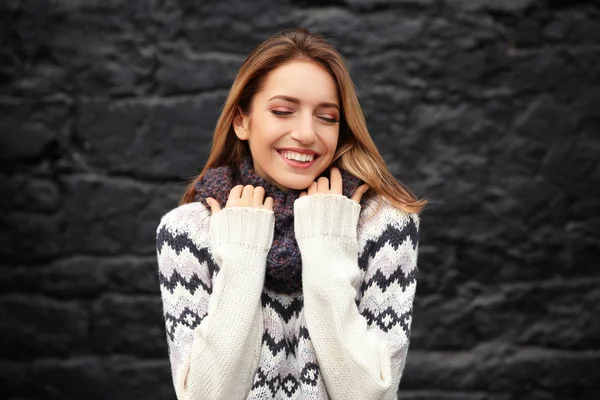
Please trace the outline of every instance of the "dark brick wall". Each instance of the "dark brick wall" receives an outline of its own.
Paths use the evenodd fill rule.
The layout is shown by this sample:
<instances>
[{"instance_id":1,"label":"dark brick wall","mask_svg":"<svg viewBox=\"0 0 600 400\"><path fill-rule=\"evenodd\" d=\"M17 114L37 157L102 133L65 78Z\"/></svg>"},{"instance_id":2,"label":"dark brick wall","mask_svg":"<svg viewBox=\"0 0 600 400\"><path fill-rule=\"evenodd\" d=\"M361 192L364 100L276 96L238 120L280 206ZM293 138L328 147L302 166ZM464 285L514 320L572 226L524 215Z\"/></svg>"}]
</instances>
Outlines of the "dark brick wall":
<instances>
[{"instance_id":1,"label":"dark brick wall","mask_svg":"<svg viewBox=\"0 0 600 400\"><path fill-rule=\"evenodd\" d=\"M283 28L302 26L327 35L349 60L373 137L396 176L432 202L423 213L419 263L420 280L415 307L412 343L401 389L403 399L421 400L600 399L600 216L597 192L600 180L600 5L591 1L482 0L178 1L9 1L0 4L0 272L0 390L2 399L173 399L155 263L154 234L160 216L175 205L186 180L199 172L209 149L212 130L231 81L246 54L263 39Z\"/></svg>"}]
</instances>

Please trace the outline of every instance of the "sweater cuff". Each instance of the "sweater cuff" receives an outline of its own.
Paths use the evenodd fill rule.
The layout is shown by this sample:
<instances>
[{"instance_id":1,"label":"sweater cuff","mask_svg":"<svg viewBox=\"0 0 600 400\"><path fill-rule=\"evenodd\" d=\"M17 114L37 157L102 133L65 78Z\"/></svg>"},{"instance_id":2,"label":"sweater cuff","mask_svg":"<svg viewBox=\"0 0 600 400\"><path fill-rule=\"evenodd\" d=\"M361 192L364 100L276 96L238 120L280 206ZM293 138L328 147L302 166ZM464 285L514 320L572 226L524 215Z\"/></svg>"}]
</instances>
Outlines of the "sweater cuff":
<instances>
[{"instance_id":1,"label":"sweater cuff","mask_svg":"<svg viewBox=\"0 0 600 400\"><path fill-rule=\"evenodd\" d=\"M236 246L249 247L257 250L268 251L272 244L274 232L274 224L275 220L273 211L265 209L261 209L249 207L228 207L223 209L211 216L210 226L212 247L219 247L224 245L229 246L231 245Z\"/></svg>"},{"instance_id":2,"label":"sweater cuff","mask_svg":"<svg viewBox=\"0 0 600 400\"><path fill-rule=\"evenodd\" d=\"M357 238L357 230L358 220L361 209L360 204L341 194L320 194L308 195L298 199L294 203L294 220L295 236L298 241L315 237L338 237L355 241Z\"/></svg>"}]
</instances>

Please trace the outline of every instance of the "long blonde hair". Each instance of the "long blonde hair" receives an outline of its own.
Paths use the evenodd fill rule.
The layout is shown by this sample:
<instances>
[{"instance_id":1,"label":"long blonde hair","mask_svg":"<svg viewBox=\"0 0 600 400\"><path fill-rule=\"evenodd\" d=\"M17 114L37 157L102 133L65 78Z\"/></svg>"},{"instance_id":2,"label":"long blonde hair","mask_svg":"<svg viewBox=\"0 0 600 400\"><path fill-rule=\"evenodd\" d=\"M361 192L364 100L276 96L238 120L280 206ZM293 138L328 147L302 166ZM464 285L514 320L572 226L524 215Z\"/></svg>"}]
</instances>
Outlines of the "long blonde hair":
<instances>
[{"instance_id":1,"label":"long blonde hair","mask_svg":"<svg viewBox=\"0 0 600 400\"><path fill-rule=\"evenodd\" d=\"M252 99L262 88L269 72L284 64L296 60L310 60L324 67L334 79L337 85L341 102L340 134L337 148L331 164L346 170L369 185L370 189L365 196L373 196L377 194L384 197L396 207L407 212L419 213L428 201L424 199L418 200L408 187L397 181L387 167L368 131L364 115L358 100L353 82L348 69L340 53L320 35L313 34L302 28L283 30L269 38L254 49L241 66L233 83L215 128L210 154L204 168L198 176L193 179L181 199L180 204L193 202L196 193L194 186L205 174L209 169L227 165L239 167L242 157L251 153L247 143L236 137L232 124L238 106L245 112L249 110Z\"/></svg>"}]
</instances>

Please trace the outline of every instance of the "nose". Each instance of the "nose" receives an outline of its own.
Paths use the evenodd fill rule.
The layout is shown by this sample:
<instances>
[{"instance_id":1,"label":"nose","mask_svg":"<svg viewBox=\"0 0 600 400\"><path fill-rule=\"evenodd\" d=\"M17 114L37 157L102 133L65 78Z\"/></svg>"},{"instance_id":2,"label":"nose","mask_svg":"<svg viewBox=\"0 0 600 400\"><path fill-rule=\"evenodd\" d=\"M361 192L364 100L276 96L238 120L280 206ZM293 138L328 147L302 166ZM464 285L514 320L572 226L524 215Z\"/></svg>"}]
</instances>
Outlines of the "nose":
<instances>
[{"instance_id":1,"label":"nose","mask_svg":"<svg viewBox=\"0 0 600 400\"><path fill-rule=\"evenodd\" d=\"M312 115L308 116L305 116L300 119L298 128L292 131L291 137L304 144L313 144L316 140L316 132L314 128Z\"/></svg>"}]
</instances>

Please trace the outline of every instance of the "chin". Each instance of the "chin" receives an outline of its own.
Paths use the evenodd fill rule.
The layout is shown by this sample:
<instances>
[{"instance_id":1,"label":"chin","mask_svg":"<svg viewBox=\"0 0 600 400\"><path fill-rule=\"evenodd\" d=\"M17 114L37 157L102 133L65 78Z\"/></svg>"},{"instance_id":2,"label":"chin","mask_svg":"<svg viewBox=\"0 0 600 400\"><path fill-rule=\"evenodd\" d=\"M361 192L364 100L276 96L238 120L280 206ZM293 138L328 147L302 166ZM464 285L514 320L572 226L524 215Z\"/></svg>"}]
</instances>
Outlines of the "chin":
<instances>
[{"instance_id":1,"label":"chin","mask_svg":"<svg viewBox=\"0 0 600 400\"><path fill-rule=\"evenodd\" d=\"M293 180L295 181L285 182L285 181L280 183L280 185L286 188L296 190L304 190L308 188L313 181L314 180L309 180L305 181Z\"/></svg>"},{"instance_id":2,"label":"chin","mask_svg":"<svg viewBox=\"0 0 600 400\"><path fill-rule=\"evenodd\" d=\"M297 184L293 185L294 184L290 185L282 185L285 187L289 189L296 190L303 190L307 189L310 184L302 185L304 184Z\"/></svg>"}]
</instances>

